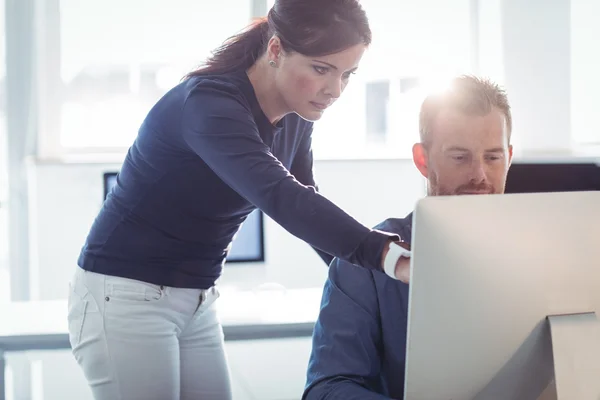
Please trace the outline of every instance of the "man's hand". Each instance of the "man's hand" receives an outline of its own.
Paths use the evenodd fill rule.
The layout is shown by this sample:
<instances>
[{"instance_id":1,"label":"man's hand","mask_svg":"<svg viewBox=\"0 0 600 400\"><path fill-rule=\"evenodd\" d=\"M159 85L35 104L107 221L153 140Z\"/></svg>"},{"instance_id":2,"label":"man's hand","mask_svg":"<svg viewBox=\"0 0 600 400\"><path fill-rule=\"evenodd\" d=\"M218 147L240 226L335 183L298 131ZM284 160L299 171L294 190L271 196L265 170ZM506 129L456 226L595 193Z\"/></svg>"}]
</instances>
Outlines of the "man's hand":
<instances>
[{"instance_id":1,"label":"man's hand","mask_svg":"<svg viewBox=\"0 0 600 400\"><path fill-rule=\"evenodd\" d=\"M395 270L395 274L396 278L404 283L408 284L410 279L410 258L404 257L400 257L397 262ZM411 250L409 243L401 242L395 242L400 246L407 250Z\"/></svg>"}]
</instances>

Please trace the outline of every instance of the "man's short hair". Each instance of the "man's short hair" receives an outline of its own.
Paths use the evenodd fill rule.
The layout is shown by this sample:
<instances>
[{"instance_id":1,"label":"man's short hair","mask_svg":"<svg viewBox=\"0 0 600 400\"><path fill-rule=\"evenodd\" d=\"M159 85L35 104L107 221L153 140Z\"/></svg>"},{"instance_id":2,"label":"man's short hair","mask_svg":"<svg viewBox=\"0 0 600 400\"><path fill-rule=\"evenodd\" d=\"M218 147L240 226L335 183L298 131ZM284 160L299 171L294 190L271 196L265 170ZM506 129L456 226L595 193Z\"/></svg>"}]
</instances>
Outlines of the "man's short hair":
<instances>
[{"instance_id":1,"label":"man's short hair","mask_svg":"<svg viewBox=\"0 0 600 400\"><path fill-rule=\"evenodd\" d=\"M463 75L453 79L446 90L427 96L421 107L419 119L419 130L421 143L426 145L430 143L431 128L439 112L444 109L452 109L468 115L481 116L487 115L494 107L500 110L505 116L509 144L512 128L512 121L511 110L505 90L491 80L471 75Z\"/></svg>"}]
</instances>

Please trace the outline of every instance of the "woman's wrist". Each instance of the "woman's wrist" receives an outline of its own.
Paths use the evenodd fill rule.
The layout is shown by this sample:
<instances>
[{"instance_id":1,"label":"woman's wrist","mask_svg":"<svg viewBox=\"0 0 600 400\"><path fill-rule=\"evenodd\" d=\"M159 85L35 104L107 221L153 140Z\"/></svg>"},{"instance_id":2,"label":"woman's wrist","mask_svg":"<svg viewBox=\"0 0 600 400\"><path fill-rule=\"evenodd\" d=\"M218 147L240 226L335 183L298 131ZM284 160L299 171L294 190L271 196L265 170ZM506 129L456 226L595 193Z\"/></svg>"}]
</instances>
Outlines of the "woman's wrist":
<instances>
[{"instance_id":1,"label":"woman's wrist","mask_svg":"<svg viewBox=\"0 0 600 400\"><path fill-rule=\"evenodd\" d=\"M410 258L410 247L407 243L396 241L389 241L389 243L384 247L384 251L382 253L382 270L389 276L394 279L396 279L396 268L399 260L403 257Z\"/></svg>"}]
</instances>

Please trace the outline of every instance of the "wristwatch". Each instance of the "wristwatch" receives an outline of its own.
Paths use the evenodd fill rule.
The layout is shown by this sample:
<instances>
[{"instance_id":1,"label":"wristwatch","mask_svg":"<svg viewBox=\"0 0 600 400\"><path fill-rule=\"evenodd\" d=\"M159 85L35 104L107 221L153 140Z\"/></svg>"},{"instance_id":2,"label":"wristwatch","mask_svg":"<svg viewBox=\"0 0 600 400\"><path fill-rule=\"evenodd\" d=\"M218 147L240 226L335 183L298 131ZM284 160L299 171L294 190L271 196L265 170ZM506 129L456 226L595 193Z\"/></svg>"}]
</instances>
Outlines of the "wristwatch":
<instances>
[{"instance_id":1,"label":"wristwatch","mask_svg":"<svg viewBox=\"0 0 600 400\"><path fill-rule=\"evenodd\" d=\"M411 252L405 249L396 243L392 241L389 245L389 250L386 255L384 261L384 272L393 279L397 279L395 275L395 271L398 260L402 257L410 258Z\"/></svg>"}]
</instances>

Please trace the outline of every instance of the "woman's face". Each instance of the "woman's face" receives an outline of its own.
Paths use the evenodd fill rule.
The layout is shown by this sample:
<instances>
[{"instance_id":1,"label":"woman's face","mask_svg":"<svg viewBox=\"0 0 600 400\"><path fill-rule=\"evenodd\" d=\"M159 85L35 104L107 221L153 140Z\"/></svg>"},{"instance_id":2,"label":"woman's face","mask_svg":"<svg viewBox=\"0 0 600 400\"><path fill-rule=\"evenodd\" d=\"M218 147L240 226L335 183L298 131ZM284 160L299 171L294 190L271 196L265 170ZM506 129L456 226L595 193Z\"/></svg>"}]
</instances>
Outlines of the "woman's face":
<instances>
[{"instance_id":1,"label":"woman's face","mask_svg":"<svg viewBox=\"0 0 600 400\"><path fill-rule=\"evenodd\" d=\"M366 49L365 44L359 44L337 53L319 57L310 57L297 53L287 53L279 56L277 60L278 66L275 76L276 86L287 109L296 113L304 119L310 121L315 121L320 119L324 111L340 97L351 77L358 67L360 61Z\"/></svg>"}]
</instances>

